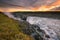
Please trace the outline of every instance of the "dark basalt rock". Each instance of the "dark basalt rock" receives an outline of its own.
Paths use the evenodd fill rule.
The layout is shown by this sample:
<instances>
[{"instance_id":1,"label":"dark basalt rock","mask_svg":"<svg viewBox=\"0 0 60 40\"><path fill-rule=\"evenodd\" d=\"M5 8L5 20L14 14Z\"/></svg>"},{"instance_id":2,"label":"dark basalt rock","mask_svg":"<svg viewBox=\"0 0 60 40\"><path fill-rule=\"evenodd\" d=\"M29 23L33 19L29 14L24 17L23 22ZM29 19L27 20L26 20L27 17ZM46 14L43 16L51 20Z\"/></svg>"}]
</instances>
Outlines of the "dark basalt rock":
<instances>
[{"instance_id":1,"label":"dark basalt rock","mask_svg":"<svg viewBox=\"0 0 60 40\"><path fill-rule=\"evenodd\" d=\"M28 34L26 35L30 35L36 40L43 40L43 38L37 33L36 32L34 28L32 27L36 27L36 25L32 25L26 22L24 23L25 22L21 23L23 27L24 25L24 28L22 28L20 27L23 33ZM42 31L41 30L41 32L42 32Z\"/></svg>"},{"instance_id":2,"label":"dark basalt rock","mask_svg":"<svg viewBox=\"0 0 60 40\"><path fill-rule=\"evenodd\" d=\"M10 18L2 13L0 13L0 40L34 40L33 37L30 36L21 32L23 30L19 31L20 30L19 27L20 29L18 22L17 21ZM22 27L23 27L23 26L22 25Z\"/></svg>"},{"instance_id":3,"label":"dark basalt rock","mask_svg":"<svg viewBox=\"0 0 60 40\"><path fill-rule=\"evenodd\" d=\"M22 20L24 20L24 21L19 21L19 23L20 24L19 27L20 27L20 31L23 32L24 34L30 35L35 38L35 40L40 40L41 39L41 40L45 40L45 38L47 38L51 40L50 38L54 39L54 40L57 40L57 35L54 34L55 33L54 31L51 31L51 29L49 30L49 28L48 29L45 29L46 27L48 27L48 26L44 26L45 24L44 24L44 18L43 21L39 25L38 24L35 24L34 25L27 22L26 20L27 16L24 16L23 14L18 16L18 15L15 15L15 17L21 18ZM40 21L38 20L39 19L39 17L37 17L35 18L36 20L35 20L36 23L36 20L38 21ZM40 29L40 26L41 28L44 28L44 29ZM48 33L49 35L45 34ZM52 33L53 33L53 36L52 36ZM41 17L40 19L42 19ZM49 21L48 19L47 19ZM53 28L53 29L55 29ZM46 35L44 36L44 35ZM46 37L44 38L44 37ZM36 19L37 18L37 19ZM29 21L29 20L28 21ZM32 20L33 21L33 20ZM51 20L50 20L51 21ZM45 21L46 22L46 21ZM47 24L47 23L46 24ZM54 26L54 25L53 25ZM51 27L51 26L50 26ZM57 29L56 29L57 30ZM22 30L22 31L21 30ZM56 36L56 37L55 36Z\"/></svg>"}]
</instances>

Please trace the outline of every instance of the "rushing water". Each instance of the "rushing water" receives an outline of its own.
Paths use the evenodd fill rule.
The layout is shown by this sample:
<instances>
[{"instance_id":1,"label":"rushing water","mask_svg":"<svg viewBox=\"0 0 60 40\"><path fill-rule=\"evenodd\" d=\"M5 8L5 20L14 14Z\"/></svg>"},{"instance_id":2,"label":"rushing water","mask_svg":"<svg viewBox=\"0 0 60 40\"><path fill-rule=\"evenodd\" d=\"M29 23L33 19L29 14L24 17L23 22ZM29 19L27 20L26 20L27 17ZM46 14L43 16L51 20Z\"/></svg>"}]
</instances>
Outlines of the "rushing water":
<instances>
[{"instance_id":1,"label":"rushing water","mask_svg":"<svg viewBox=\"0 0 60 40\"><path fill-rule=\"evenodd\" d=\"M31 25L37 25L37 27L33 27L33 30L35 30L35 33L32 33L31 35L34 36L34 35L36 33L36 34L39 34L43 38L43 40L59 40L58 35L60 35L60 34L57 33L60 33L59 31L60 31L59 29L60 29L59 25L60 26L60 20L57 20L57 19L51 19L51 18L43 18L43 17L33 17L33 16L28 16L26 20L27 22L29 22ZM18 20L18 21L24 21L21 19L22 18L16 17L10 13L6 12L4 14L7 15L10 18L14 19L14 20ZM42 30L42 31L39 31L39 30ZM40 29L38 30L38 29ZM41 35L42 34L42 35ZM57 35L58 34L58 35Z\"/></svg>"},{"instance_id":2,"label":"rushing water","mask_svg":"<svg viewBox=\"0 0 60 40\"><path fill-rule=\"evenodd\" d=\"M48 26L52 27L50 25L60 26L60 25L55 22L59 21L60 23L60 20L51 19L47 18L35 17L31 17L31 16L27 18L27 20L30 24L34 24L39 26L39 28L45 32L44 36L41 36L45 39L43 40L58 40L57 34L56 34L54 30L48 27ZM36 32L40 34L40 31L37 30L37 28L35 28L36 30ZM46 37L47 34L50 38Z\"/></svg>"}]
</instances>

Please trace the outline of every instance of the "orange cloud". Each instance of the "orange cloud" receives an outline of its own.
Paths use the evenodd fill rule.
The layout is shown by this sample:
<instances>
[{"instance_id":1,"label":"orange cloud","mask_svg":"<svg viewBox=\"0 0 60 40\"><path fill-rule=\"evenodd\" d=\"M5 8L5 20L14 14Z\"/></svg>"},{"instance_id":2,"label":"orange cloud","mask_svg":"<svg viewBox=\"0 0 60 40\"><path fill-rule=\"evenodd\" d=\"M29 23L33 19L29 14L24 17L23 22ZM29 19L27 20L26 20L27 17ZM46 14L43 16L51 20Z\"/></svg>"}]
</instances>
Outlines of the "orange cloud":
<instances>
[{"instance_id":1,"label":"orange cloud","mask_svg":"<svg viewBox=\"0 0 60 40\"><path fill-rule=\"evenodd\" d=\"M36 7L32 8L34 7L31 7L28 9L21 7L15 7L13 8L14 7L10 8L0 8L0 11L5 12L10 12L21 11L34 11L32 12L39 11L51 11L51 9L55 8L60 6L60 0L58 0L53 3L49 5L44 5Z\"/></svg>"}]
</instances>

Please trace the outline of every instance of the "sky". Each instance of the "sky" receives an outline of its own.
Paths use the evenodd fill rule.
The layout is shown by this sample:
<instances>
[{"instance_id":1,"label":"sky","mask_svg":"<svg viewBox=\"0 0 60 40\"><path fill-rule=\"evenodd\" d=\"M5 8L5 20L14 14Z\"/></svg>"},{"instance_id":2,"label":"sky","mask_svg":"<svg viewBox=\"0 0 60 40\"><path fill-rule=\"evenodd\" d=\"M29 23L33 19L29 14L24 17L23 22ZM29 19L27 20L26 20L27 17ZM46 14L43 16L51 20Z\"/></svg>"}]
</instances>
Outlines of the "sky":
<instances>
[{"instance_id":1,"label":"sky","mask_svg":"<svg viewBox=\"0 0 60 40\"><path fill-rule=\"evenodd\" d=\"M34 7L35 5L35 7L43 5L48 5L56 1L57 0L0 0L0 5L2 5L8 7L8 4L10 6L14 6L14 5L18 6L29 7L29 6Z\"/></svg>"},{"instance_id":2,"label":"sky","mask_svg":"<svg viewBox=\"0 0 60 40\"><path fill-rule=\"evenodd\" d=\"M0 10L4 9L2 10L8 9L10 10L11 8L11 10L14 9L14 10L19 9L20 11L20 9L27 10L32 9L30 10L35 9L33 10L39 9L39 10L36 11L39 11L41 9L44 9L45 10L46 9L42 7L47 6L49 6L57 1L58 0L0 0ZM60 3L59 2L59 4L60 4ZM41 7L42 8L40 8L40 7ZM15 9L15 8L16 8L17 9ZM53 10L54 10L54 9L53 8ZM56 9L55 8L55 10L56 10ZM9 9L9 8L10 8L10 9ZM42 10L42 11L43 11L43 10Z\"/></svg>"}]
</instances>

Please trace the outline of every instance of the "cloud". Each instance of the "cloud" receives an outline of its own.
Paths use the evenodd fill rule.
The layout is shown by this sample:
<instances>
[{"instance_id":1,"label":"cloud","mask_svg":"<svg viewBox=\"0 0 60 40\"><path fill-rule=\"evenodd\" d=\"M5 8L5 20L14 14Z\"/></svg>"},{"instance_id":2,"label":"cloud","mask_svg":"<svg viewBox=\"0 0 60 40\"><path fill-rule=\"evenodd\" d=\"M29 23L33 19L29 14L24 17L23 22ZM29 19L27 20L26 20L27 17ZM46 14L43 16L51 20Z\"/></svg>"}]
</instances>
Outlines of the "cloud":
<instances>
[{"instance_id":1,"label":"cloud","mask_svg":"<svg viewBox=\"0 0 60 40\"><path fill-rule=\"evenodd\" d=\"M46 5L51 3L55 1L56 0L49 0L51 1L47 0L0 0L0 5L2 6L6 6L6 7L10 6L8 7L13 6L21 6L26 7L33 6L31 7L37 6Z\"/></svg>"},{"instance_id":2,"label":"cloud","mask_svg":"<svg viewBox=\"0 0 60 40\"><path fill-rule=\"evenodd\" d=\"M56 2L56 0L0 0L0 10L2 7L4 11L4 9L8 10L5 8L8 8L12 9L12 8L16 9L19 7L23 7L23 9L26 8L24 9L29 9L31 6L33 8L43 6L45 5L50 6L50 4L54 4L52 3ZM18 10L19 10L20 9L18 9ZM42 11L43 11L43 10L42 9Z\"/></svg>"},{"instance_id":3,"label":"cloud","mask_svg":"<svg viewBox=\"0 0 60 40\"><path fill-rule=\"evenodd\" d=\"M51 10L58 10L59 12L60 8L60 7L58 7Z\"/></svg>"}]
</instances>

